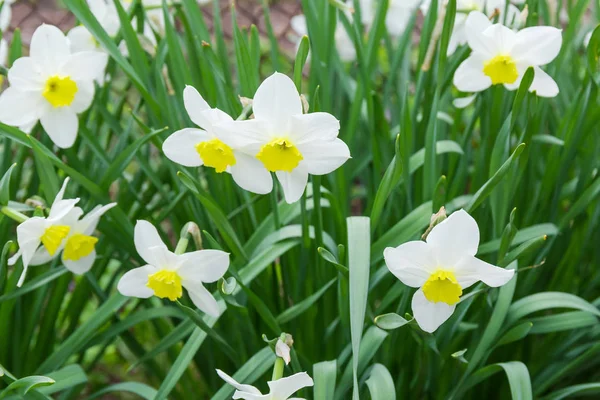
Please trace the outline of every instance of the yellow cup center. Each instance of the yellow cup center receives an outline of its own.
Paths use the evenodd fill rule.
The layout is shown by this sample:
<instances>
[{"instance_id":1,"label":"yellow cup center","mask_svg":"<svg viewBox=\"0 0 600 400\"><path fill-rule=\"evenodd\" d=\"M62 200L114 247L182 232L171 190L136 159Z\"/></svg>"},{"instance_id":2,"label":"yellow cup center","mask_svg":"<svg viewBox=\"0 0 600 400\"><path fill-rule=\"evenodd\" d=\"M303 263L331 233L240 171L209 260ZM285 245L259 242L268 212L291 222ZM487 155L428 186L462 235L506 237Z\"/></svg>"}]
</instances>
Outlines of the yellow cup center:
<instances>
[{"instance_id":1,"label":"yellow cup center","mask_svg":"<svg viewBox=\"0 0 600 400\"><path fill-rule=\"evenodd\" d=\"M95 237L77 233L73 235L67 240L63 254L64 259L76 261L80 259L89 255L94 249L95 245L99 240Z\"/></svg>"},{"instance_id":2,"label":"yellow cup center","mask_svg":"<svg viewBox=\"0 0 600 400\"><path fill-rule=\"evenodd\" d=\"M55 225L47 228L41 238L42 243L50 255L53 256L56 252L60 246L62 242L67 236L70 230L70 227L65 225Z\"/></svg>"},{"instance_id":3,"label":"yellow cup center","mask_svg":"<svg viewBox=\"0 0 600 400\"><path fill-rule=\"evenodd\" d=\"M263 145L256 157L258 159L263 163L267 170L272 172L279 171L284 171L291 172L304 158L298 149L289 139L283 138L277 138L264 145Z\"/></svg>"},{"instance_id":4,"label":"yellow cup center","mask_svg":"<svg viewBox=\"0 0 600 400\"><path fill-rule=\"evenodd\" d=\"M483 73L492 79L492 84L512 84L518 79L518 73L516 63L509 55L499 55L484 63Z\"/></svg>"},{"instance_id":5,"label":"yellow cup center","mask_svg":"<svg viewBox=\"0 0 600 400\"><path fill-rule=\"evenodd\" d=\"M153 290L156 296L162 298L167 298L172 301L179 299L182 295L182 290L181 277L174 271L162 270L148 276L147 288L148 287Z\"/></svg>"},{"instance_id":6,"label":"yellow cup center","mask_svg":"<svg viewBox=\"0 0 600 400\"><path fill-rule=\"evenodd\" d=\"M236 160L232 149L227 145L218 139L214 139L199 143L194 146L196 150L202 159L205 166L214 168L216 172L221 173L225 171L228 166L232 166L236 164Z\"/></svg>"},{"instance_id":7,"label":"yellow cup center","mask_svg":"<svg viewBox=\"0 0 600 400\"><path fill-rule=\"evenodd\" d=\"M451 305L458 303L461 295L462 295L462 288L458 283L454 274L450 271L438 270L430 276L422 287L423 292L428 301L436 303L441 302Z\"/></svg>"},{"instance_id":8,"label":"yellow cup center","mask_svg":"<svg viewBox=\"0 0 600 400\"><path fill-rule=\"evenodd\" d=\"M42 94L53 107L62 107L71 105L78 90L77 83L69 77L63 77L56 75L50 77L46 82L44 90Z\"/></svg>"}]
</instances>

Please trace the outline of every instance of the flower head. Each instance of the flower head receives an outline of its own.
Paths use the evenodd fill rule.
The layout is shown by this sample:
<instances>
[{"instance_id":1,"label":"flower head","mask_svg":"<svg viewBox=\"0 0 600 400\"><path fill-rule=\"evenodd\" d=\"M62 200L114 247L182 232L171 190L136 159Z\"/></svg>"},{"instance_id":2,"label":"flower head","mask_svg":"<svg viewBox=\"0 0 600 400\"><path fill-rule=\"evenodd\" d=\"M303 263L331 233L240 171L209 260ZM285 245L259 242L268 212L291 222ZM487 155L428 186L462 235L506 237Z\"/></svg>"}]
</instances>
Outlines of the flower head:
<instances>
[{"instance_id":1,"label":"flower head","mask_svg":"<svg viewBox=\"0 0 600 400\"><path fill-rule=\"evenodd\" d=\"M291 351L290 346L280 339L278 339L276 343L275 348L276 355L284 360L286 365L288 365L291 361L291 357L290 353Z\"/></svg>"},{"instance_id":2,"label":"flower head","mask_svg":"<svg viewBox=\"0 0 600 400\"><path fill-rule=\"evenodd\" d=\"M338 23L334 33L335 45L340 58L344 62L350 62L356 60L356 50L353 41L342 24ZM307 25L305 15L301 14L293 17L290 21L292 29L300 36L296 38L297 47L299 46L302 36L308 35Z\"/></svg>"},{"instance_id":3,"label":"flower head","mask_svg":"<svg viewBox=\"0 0 600 400\"><path fill-rule=\"evenodd\" d=\"M26 220L17 227L17 239L19 246L18 252L8 260L8 265L14 265L21 256L24 269L17 286L21 286L25 278L29 264L36 265L46 262L55 255L58 255L71 228L67 220L78 212L75 206L78 202L80 198L72 199L63 199L64 195L69 179L66 178L51 207L47 217L33 217ZM49 258L45 255L48 254Z\"/></svg>"},{"instance_id":4,"label":"flower head","mask_svg":"<svg viewBox=\"0 0 600 400\"><path fill-rule=\"evenodd\" d=\"M557 56L560 50L562 41L561 30L550 26L531 27L515 32L501 24L492 24L484 14L475 11L470 13L465 23L465 27L468 44L472 50L471 54L458 68L454 76L454 84L459 90L467 92L478 92L486 89L493 85L502 84L509 90L514 90L518 88L522 78L528 67L534 67L535 75L530 91L542 97L553 97L557 95L559 90L555 81L539 67L549 63Z\"/></svg>"},{"instance_id":5,"label":"flower head","mask_svg":"<svg viewBox=\"0 0 600 400\"><path fill-rule=\"evenodd\" d=\"M0 95L0 121L12 126L25 126L34 124L39 120L51 139L59 148L70 148L76 139L78 128L77 114L89 108L94 96L94 80L106 66L108 55L98 52L80 52L72 54L66 37L56 26L42 25L34 32L31 42L29 57L22 57L15 61L7 74L11 86Z\"/></svg>"},{"instance_id":6,"label":"flower head","mask_svg":"<svg viewBox=\"0 0 600 400\"><path fill-rule=\"evenodd\" d=\"M163 151L168 158L179 164L190 167L202 165L213 168L219 173L224 172L230 173L237 184L244 189L256 193L264 194L272 191L272 179L259 160L223 142L216 133L214 126L220 123L232 121L231 116L216 108L211 108L194 87L187 85L183 92L184 104L191 121L204 129L192 128L185 128L174 133L163 143Z\"/></svg>"},{"instance_id":7,"label":"flower head","mask_svg":"<svg viewBox=\"0 0 600 400\"><path fill-rule=\"evenodd\" d=\"M479 229L474 219L465 210L459 210L433 228L425 241L411 241L394 248L386 248L384 252L385 261L389 270L407 286L419 288L412 298L412 308L416 321L424 331L433 332L451 316L465 289L477 282L481 281L492 287L498 287L507 283L514 276L514 271L497 267L475 258L479 242Z\"/></svg>"},{"instance_id":8,"label":"flower head","mask_svg":"<svg viewBox=\"0 0 600 400\"><path fill-rule=\"evenodd\" d=\"M255 118L250 120L225 122L215 126L215 132L224 143L260 161L264 170L274 172L282 186L286 202L293 203L300 198L306 187L309 174L318 175L328 174L341 166L350 156L348 146L337 137L339 132L339 122L333 115L323 112L304 114L301 99L291 79L281 73L275 73L260 85L253 100L253 110ZM270 185L271 178L267 173L253 174L252 179L264 181L265 186Z\"/></svg>"},{"instance_id":9,"label":"flower head","mask_svg":"<svg viewBox=\"0 0 600 400\"><path fill-rule=\"evenodd\" d=\"M229 265L229 253L217 250L202 250L179 255L169 251L161 239L155 227L147 221L139 220L135 226L134 239L136 249L138 253L147 264L129 271L123 275L118 284L118 291L125 296L148 298L154 295L161 298L167 298L172 301L178 300L183 294L183 287L187 290L193 303L202 311L212 316L219 316L219 307L217 302L210 292L204 287L203 283L215 282L223 276Z\"/></svg>"},{"instance_id":10,"label":"flower head","mask_svg":"<svg viewBox=\"0 0 600 400\"><path fill-rule=\"evenodd\" d=\"M389 3L385 21L385 25L388 32L392 37L397 37L403 34L411 18L421 2L421 0L390 0ZM376 0L360 0L361 12L361 19L363 24L368 27L372 25L375 19L378 6L379 6L380 2Z\"/></svg>"},{"instance_id":11,"label":"flower head","mask_svg":"<svg viewBox=\"0 0 600 400\"><path fill-rule=\"evenodd\" d=\"M270 393L263 395L256 387L249 385L239 383L221 370L217 369L217 374L225 381L236 389L232 399L261 400L287 400L297 391L305 387L310 387L314 385L312 378L305 372L298 373L291 376L268 382ZM295 400L301 400L297 398Z\"/></svg>"}]
</instances>

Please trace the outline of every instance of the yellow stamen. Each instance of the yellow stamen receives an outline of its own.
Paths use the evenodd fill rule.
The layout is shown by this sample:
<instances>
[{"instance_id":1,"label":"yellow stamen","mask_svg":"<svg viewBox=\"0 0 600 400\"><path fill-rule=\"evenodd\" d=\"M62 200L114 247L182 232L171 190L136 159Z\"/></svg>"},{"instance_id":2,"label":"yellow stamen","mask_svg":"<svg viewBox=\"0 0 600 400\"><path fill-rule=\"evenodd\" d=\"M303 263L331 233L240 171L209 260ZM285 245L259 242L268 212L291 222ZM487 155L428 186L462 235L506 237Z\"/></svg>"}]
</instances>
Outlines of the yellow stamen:
<instances>
[{"instance_id":1,"label":"yellow stamen","mask_svg":"<svg viewBox=\"0 0 600 400\"><path fill-rule=\"evenodd\" d=\"M175 271L161 270L149 276L148 277L147 287L153 290L156 296L162 298L167 298L172 301L179 299L182 295L181 277Z\"/></svg>"},{"instance_id":2,"label":"yellow stamen","mask_svg":"<svg viewBox=\"0 0 600 400\"><path fill-rule=\"evenodd\" d=\"M236 160L232 148L216 138L211 140L199 143L195 145L196 150L202 159L205 166L214 168L217 173L221 173L225 171L228 166L232 166L236 164Z\"/></svg>"},{"instance_id":3,"label":"yellow stamen","mask_svg":"<svg viewBox=\"0 0 600 400\"><path fill-rule=\"evenodd\" d=\"M264 165L266 169L272 172L279 171L284 171L291 172L303 160L303 156L298 149L292 142L285 138L277 138L263 146L260 151L256 156Z\"/></svg>"},{"instance_id":4,"label":"yellow stamen","mask_svg":"<svg viewBox=\"0 0 600 400\"><path fill-rule=\"evenodd\" d=\"M47 228L41 238L42 243L52 257L56 252L60 246L62 242L67 236L70 230L70 226L60 225L55 225Z\"/></svg>"},{"instance_id":5,"label":"yellow stamen","mask_svg":"<svg viewBox=\"0 0 600 400\"><path fill-rule=\"evenodd\" d=\"M99 240L95 237L77 233L73 235L67 240L64 251L63 255L64 259L76 261L80 259L89 255L94 249L95 245Z\"/></svg>"},{"instance_id":6,"label":"yellow stamen","mask_svg":"<svg viewBox=\"0 0 600 400\"><path fill-rule=\"evenodd\" d=\"M492 84L513 84L518 78L518 73L515 61L509 55L499 55L484 63L483 73L492 79Z\"/></svg>"},{"instance_id":7,"label":"yellow stamen","mask_svg":"<svg viewBox=\"0 0 600 400\"><path fill-rule=\"evenodd\" d=\"M55 75L47 79L43 93L43 95L54 108L58 107L69 106L73 101L78 90L77 83L67 76L63 77Z\"/></svg>"},{"instance_id":8,"label":"yellow stamen","mask_svg":"<svg viewBox=\"0 0 600 400\"><path fill-rule=\"evenodd\" d=\"M423 292L428 301L436 303L441 302L451 305L458 303L461 295L462 295L462 287L459 285L453 272L449 271L438 270L430 276L422 287Z\"/></svg>"}]
</instances>

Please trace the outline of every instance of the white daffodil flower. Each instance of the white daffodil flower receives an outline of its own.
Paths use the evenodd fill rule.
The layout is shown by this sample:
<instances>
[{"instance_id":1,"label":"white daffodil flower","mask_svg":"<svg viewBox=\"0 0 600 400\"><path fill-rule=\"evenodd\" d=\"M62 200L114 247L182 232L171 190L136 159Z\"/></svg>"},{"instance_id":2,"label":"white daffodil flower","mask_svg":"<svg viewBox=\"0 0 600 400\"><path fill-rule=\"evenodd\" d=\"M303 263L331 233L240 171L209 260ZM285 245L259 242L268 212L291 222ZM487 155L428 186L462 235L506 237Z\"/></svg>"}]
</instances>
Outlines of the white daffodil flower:
<instances>
[{"instance_id":1,"label":"white daffodil flower","mask_svg":"<svg viewBox=\"0 0 600 400\"><path fill-rule=\"evenodd\" d=\"M8 72L8 79L11 86L0 95L0 121L11 126L21 126L35 124L38 119L52 140L58 147L67 148L72 146L77 136L78 128L78 114L89 108L94 96L94 80L105 68L107 61L107 55L99 52L80 52L72 54L66 37L57 27L44 24L37 28L32 37L30 49L30 56L17 59Z\"/></svg>"},{"instance_id":2,"label":"white daffodil flower","mask_svg":"<svg viewBox=\"0 0 600 400\"><path fill-rule=\"evenodd\" d=\"M335 45L341 60L344 62L350 62L356 60L356 50L353 42L343 25L344 24L338 23L334 34ZM305 15L295 15L290 21L292 29L299 35L296 39L296 47L297 49L303 36L308 36L308 32Z\"/></svg>"},{"instance_id":3,"label":"white daffodil flower","mask_svg":"<svg viewBox=\"0 0 600 400\"><path fill-rule=\"evenodd\" d=\"M512 29L517 29L521 26L520 10L515 6L504 0L457 0L457 10L453 29L448 47L447 54L450 55L454 53L458 47L467 43L466 22L469 13L476 11L485 13L489 18L497 13L500 22ZM428 11L432 0L427 0L421 4L421 10L425 15ZM438 2L440 9L443 5L443 0Z\"/></svg>"},{"instance_id":4,"label":"white daffodil flower","mask_svg":"<svg viewBox=\"0 0 600 400\"><path fill-rule=\"evenodd\" d=\"M112 0L86 0L91 12L103 28L111 38L116 36L120 28L120 20L118 16L117 10ZM97 51L106 52L100 44L88 30L84 26L80 25L71 29L67 35L72 53L84 51Z\"/></svg>"},{"instance_id":5,"label":"white daffodil flower","mask_svg":"<svg viewBox=\"0 0 600 400\"><path fill-rule=\"evenodd\" d=\"M190 167L203 166L214 168L217 173L227 172L231 174L235 182L244 189L255 193L264 194L269 193L272 189L272 180L269 172L265 169L260 161L253 157L227 145L215 133L214 126L222 122L234 121L228 114L216 108L212 109L193 86L186 86L183 93L184 105L191 120L204 129L188 128L177 131L167 138L163 145L163 151L169 159L179 164Z\"/></svg>"},{"instance_id":6,"label":"white daffodil flower","mask_svg":"<svg viewBox=\"0 0 600 400\"><path fill-rule=\"evenodd\" d=\"M311 377L305 372L297 373L291 376L272 381L267 382L271 393L263 395L256 387L249 385L239 383L222 371L217 369L217 374L225 381L236 389L232 399L259 400L303 400L300 398L291 398L292 395L299 390L306 387L312 387L314 383Z\"/></svg>"},{"instance_id":7,"label":"white daffodil flower","mask_svg":"<svg viewBox=\"0 0 600 400\"><path fill-rule=\"evenodd\" d=\"M12 17L12 4L17 0L2 0L0 3L1 8L0 13L0 31L5 32L9 28Z\"/></svg>"},{"instance_id":8,"label":"white daffodil flower","mask_svg":"<svg viewBox=\"0 0 600 400\"><path fill-rule=\"evenodd\" d=\"M385 25L388 32L392 37L397 37L403 34L411 18L421 2L421 0L390 0L385 20ZM380 3L378 0L358 0L361 8L361 18L362 22L366 27L370 27L375 20L377 9Z\"/></svg>"},{"instance_id":9,"label":"white daffodil flower","mask_svg":"<svg viewBox=\"0 0 600 400\"><path fill-rule=\"evenodd\" d=\"M289 346L284 342L280 339L278 339L276 343L275 350L277 356L283 359L286 365L288 365L291 361L291 356L290 354L291 350Z\"/></svg>"},{"instance_id":10,"label":"white daffodil flower","mask_svg":"<svg viewBox=\"0 0 600 400\"><path fill-rule=\"evenodd\" d=\"M507 283L514 276L514 270L509 270L494 266L475 257L479 245L480 233L476 222L465 210L459 210L433 228L425 241L411 241L394 248L385 248L384 256L387 267L405 285L418 289L412 299L412 308L414 316L421 329L428 332L433 332L451 316L465 289L480 281L491 287L498 287Z\"/></svg>"},{"instance_id":11,"label":"white daffodil flower","mask_svg":"<svg viewBox=\"0 0 600 400\"><path fill-rule=\"evenodd\" d=\"M518 88L522 78L528 67L534 67L535 75L530 91L542 97L554 97L559 93L559 89L555 81L539 67L549 63L555 59L560 50L562 42L561 30L548 26L531 27L515 32L501 24L492 24L484 14L479 12L471 12L465 24L468 42L473 53L459 66L454 75L454 85L460 90L466 92L479 92L488 88L492 85L503 84L507 90L514 90Z\"/></svg>"},{"instance_id":12,"label":"white daffodil flower","mask_svg":"<svg viewBox=\"0 0 600 400\"><path fill-rule=\"evenodd\" d=\"M18 252L8 260L8 265L14 265L20 257L22 257L23 267L23 272L17 284L18 288L22 285L26 275L29 265L38 265L49 260L44 255L46 252L51 258L59 253L71 229L70 225L65 221L77 213L74 209L80 198L72 199L63 199L63 198L69 178L66 178L50 209L48 217L32 217L20 224L17 228L17 239L19 246ZM43 248L39 247L43 244Z\"/></svg>"},{"instance_id":13,"label":"white daffodil flower","mask_svg":"<svg viewBox=\"0 0 600 400\"><path fill-rule=\"evenodd\" d=\"M339 121L331 114L324 112L304 114L300 96L292 80L284 74L275 73L264 81L259 87L253 100L254 119L221 123L215 126L215 132L222 141L232 148L237 149L259 160L267 170L275 173L282 186L286 202L294 203L301 197L306 187L309 174L324 175L336 170L350 158L350 153L347 145L337 137L339 132ZM266 179L267 175L261 173L260 177L252 175L252 179Z\"/></svg>"},{"instance_id":14,"label":"white daffodil flower","mask_svg":"<svg viewBox=\"0 0 600 400\"><path fill-rule=\"evenodd\" d=\"M147 265L129 271L123 275L118 284L118 289L120 293L126 296L141 298L148 298L154 295L161 298L167 298L172 301L178 300L183 294L182 288L186 289L193 303L206 314L217 317L219 313L218 303L211 293L204 287L203 283L215 282L223 276L229 266L229 253L217 250L203 250L177 255L167 249L154 226L147 221L139 220L135 226L134 239L136 249Z\"/></svg>"}]
</instances>

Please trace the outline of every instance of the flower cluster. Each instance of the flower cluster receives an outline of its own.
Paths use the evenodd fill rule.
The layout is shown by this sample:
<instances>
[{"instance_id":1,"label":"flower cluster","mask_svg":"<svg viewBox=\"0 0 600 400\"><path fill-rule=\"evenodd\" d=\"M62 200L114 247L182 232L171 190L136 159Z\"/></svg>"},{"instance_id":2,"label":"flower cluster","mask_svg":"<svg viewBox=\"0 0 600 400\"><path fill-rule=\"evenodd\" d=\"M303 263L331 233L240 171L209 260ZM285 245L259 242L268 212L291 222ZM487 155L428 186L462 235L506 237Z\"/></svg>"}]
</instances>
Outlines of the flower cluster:
<instances>
[{"instance_id":1,"label":"flower cluster","mask_svg":"<svg viewBox=\"0 0 600 400\"><path fill-rule=\"evenodd\" d=\"M17 227L17 235L19 250L14 256L9 259L8 264L13 266L21 257L24 269L17 286L22 286L29 266L45 264L61 254L61 260L65 267L76 274L83 274L90 270L96 258L95 246L98 240L93 234L102 215L116 205L116 203L96 207L84 217L82 209L76 206L80 199L63 199L69 179L67 178L52 204L47 216L35 216L26 220Z\"/></svg>"},{"instance_id":2,"label":"flower cluster","mask_svg":"<svg viewBox=\"0 0 600 400\"><path fill-rule=\"evenodd\" d=\"M296 202L302 195L306 187L309 174L316 175L328 174L341 166L350 156L348 147L339 137L339 122L333 115L323 112L304 114L301 98L291 79L281 73L275 73L260 85L252 102L254 118L243 121L235 121L223 111L210 107L195 89L188 86L184 91L184 103L191 120L204 129L186 128L176 132L165 141L163 148L165 155L173 161L186 166L205 166L214 168L217 173L229 172L237 184L244 189L255 193L264 194L273 191L273 181L270 172L274 173L281 184L285 198L288 203Z\"/></svg>"}]
</instances>

